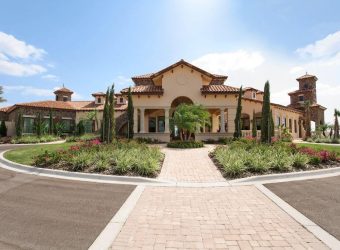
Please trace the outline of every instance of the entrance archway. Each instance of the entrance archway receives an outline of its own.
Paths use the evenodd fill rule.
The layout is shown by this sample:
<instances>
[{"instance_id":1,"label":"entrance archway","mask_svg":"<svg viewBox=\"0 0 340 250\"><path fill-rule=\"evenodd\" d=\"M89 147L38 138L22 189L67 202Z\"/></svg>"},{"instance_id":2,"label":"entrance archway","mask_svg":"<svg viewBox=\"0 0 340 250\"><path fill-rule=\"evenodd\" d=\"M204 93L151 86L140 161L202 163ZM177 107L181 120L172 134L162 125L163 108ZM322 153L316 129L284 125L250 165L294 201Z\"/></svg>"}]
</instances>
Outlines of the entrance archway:
<instances>
[{"instance_id":1,"label":"entrance archway","mask_svg":"<svg viewBox=\"0 0 340 250\"><path fill-rule=\"evenodd\" d=\"M185 96L179 96L172 101L171 106L171 112L170 116L173 118L176 107L180 105L181 104L193 104L193 101L189 98ZM179 139L179 130L176 124L171 123L171 136L170 134L171 139Z\"/></svg>"}]
</instances>

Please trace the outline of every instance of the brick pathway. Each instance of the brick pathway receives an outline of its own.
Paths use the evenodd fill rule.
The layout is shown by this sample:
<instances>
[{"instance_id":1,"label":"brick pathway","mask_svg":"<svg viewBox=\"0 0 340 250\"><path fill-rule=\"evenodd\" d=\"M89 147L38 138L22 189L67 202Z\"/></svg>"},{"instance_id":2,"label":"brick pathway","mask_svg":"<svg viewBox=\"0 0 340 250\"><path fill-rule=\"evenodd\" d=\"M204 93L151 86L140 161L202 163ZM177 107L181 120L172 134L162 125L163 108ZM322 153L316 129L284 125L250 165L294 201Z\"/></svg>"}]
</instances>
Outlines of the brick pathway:
<instances>
[{"instance_id":1,"label":"brick pathway","mask_svg":"<svg viewBox=\"0 0 340 250\"><path fill-rule=\"evenodd\" d=\"M179 149L163 148L162 150L165 154L165 159L163 165L162 170L158 178L160 179L181 182L224 182L225 180L219 171L211 160L208 155L209 151L213 150L213 145L208 145L203 148L193 149Z\"/></svg>"},{"instance_id":2,"label":"brick pathway","mask_svg":"<svg viewBox=\"0 0 340 250\"><path fill-rule=\"evenodd\" d=\"M141 197L112 246L112 249L217 249L321 249L327 249L323 244L304 228L279 208L269 199L253 186L240 186L238 187L193 188L159 187L147 187Z\"/></svg>"}]
</instances>

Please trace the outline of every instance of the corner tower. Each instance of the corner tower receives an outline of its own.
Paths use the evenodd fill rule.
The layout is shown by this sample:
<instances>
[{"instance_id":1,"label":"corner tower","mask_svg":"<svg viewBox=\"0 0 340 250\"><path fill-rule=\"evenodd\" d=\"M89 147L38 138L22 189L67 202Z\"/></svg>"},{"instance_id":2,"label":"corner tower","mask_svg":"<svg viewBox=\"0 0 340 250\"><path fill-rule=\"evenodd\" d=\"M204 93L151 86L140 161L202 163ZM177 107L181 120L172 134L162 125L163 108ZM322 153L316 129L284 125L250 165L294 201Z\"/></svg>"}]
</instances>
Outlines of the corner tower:
<instances>
[{"instance_id":1,"label":"corner tower","mask_svg":"<svg viewBox=\"0 0 340 250\"><path fill-rule=\"evenodd\" d=\"M67 101L71 101L71 96L72 98L73 91L70 90L64 87L63 88L56 90L54 93L56 96L55 100L58 101L62 101L66 102Z\"/></svg>"}]
</instances>

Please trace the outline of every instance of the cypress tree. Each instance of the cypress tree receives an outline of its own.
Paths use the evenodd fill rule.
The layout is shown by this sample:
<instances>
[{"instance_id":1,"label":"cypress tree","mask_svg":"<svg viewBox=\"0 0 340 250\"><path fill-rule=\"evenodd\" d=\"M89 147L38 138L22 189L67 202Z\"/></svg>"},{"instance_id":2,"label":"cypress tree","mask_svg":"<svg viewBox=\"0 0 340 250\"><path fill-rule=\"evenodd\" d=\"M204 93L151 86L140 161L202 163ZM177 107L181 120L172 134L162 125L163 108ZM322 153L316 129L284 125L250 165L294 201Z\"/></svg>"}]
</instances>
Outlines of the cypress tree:
<instances>
[{"instance_id":1,"label":"cypress tree","mask_svg":"<svg viewBox=\"0 0 340 250\"><path fill-rule=\"evenodd\" d=\"M7 136L7 128L5 122L6 121L1 121L0 129L0 133L1 137L3 137Z\"/></svg>"},{"instance_id":2,"label":"cypress tree","mask_svg":"<svg viewBox=\"0 0 340 250\"><path fill-rule=\"evenodd\" d=\"M17 118L16 127L16 135L17 137L21 137L22 135L22 115L23 114L19 113Z\"/></svg>"},{"instance_id":3,"label":"cypress tree","mask_svg":"<svg viewBox=\"0 0 340 250\"><path fill-rule=\"evenodd\" d=\"M270 133L270 138L272 138L275 134L275 128L274 121L273 117L272 110L270 110L270 131L271 135Z\"/></svg>"},{"instance_id":4,"label":"cypress tree","mask_svg":"<svg viewBox=\"0 0 340 250\"><path fill-rule=\"evenodd\" d=\"M253 110L253 114L252 125L252 136L253 138L257 138L257 128L256 123L255 110Z\"/></svg>"},{"instance_id":5,"label":"cypress tree","mask_svg":"<svg viewBox=\"0 0 340 250\"><path fill-rule=\"evenodd\" d=\"M128 105L127 109L128 123L128 139L132 139L134 135L134 110L132 96L131 91L131 87L129 87L128 96Z\"/></svg>"},{"instance_id":6,"label":"cypress tree","mask_svg":"<svg viewBox=\"0 0 340 250\"><path fill-rule=\"evenodd\" d=\"M49 134L52 135L53 133L53 117L52 110L50 110L49 115Z\"/></svg>"},{"instance_id":7,"label":"cypress tree","mask_svg":"<svg viewBox=\"0 0 340 250\"><path fill-rule=\"evenodd\" d=\"M109 94L109 110L108 117L109 121L108 132L108 143L112 143L112 142L115 137L115 116L114 118L115 107L114 92L115 94L114 88L114 84L112 84Z\"/></svg>"},{"instance_id":8,"label":"cypress tree","mask_svg":"<svg viewBox=\"0 0 340 250\"><path fill-rule=\"evenodd\" d=\"M237 106L237 110L234 122L235 123L235 127L234 138L240 138L241 136L241 119L242 105L241 100L242 102L242 96L243 92L242 89L242 85L239 91L238 102Z\"/></svg>"},{"instance_id":9,"label":"cypress tree","mask_svg":"<svg viewBox=\"0 0 340 250\"><path fill-rule=\"evenodd\" d=\"M36 121L36 125L35 127L37 136L40 137L41 137L42 133L42 124L41 113L39 113L37 118Z\"/></svg>"},{"instance_id":10,"label":"cypress tree","mask_svg":"<svg viewBox=\"0 0 340 250\"><path fill-rule=\"evenodd\" d=\"M266 142L270 143L271 139L270 133L271 135L270 125L271 121L270 120L270 86L268 80L265 84L264 91L263 103L262 110L261 133L261 142L268 143Z\"/></svg>"}]
</instances>

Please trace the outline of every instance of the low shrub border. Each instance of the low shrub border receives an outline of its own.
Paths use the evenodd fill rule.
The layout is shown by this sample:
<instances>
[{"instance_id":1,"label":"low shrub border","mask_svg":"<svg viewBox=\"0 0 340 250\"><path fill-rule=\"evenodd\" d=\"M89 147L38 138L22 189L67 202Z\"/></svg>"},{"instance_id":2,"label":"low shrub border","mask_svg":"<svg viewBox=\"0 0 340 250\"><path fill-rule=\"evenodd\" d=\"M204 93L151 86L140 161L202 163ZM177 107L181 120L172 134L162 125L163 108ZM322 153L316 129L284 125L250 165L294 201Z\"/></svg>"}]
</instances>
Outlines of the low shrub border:
<instances>
[{"instance_id":1,"label":"low shrub border","mask_svg":"<svg viewBox=\"0 0 340 250\"><path fill-rule=\"evenodd\" d=\"M310 148L297 148L295 144L290 144L279 142L268 145L266 144L260 144L254 141L240 140L232 143L228 146L219 146L209 155L222 172L225 177L232 178L244 177L261 174L275 173L308 170L339 166L340 159L335 152L326 151L326 150L317 151Z\"/></svg>"},{"instance_id":2,"label":"low shrub border","mask_svg":"<svg viewBox=\"0 0 340 250\"><path fill-rule=\"evenodd\" d=\"M10 143L13 144L28 144L43 143L56 141L61 140L61 138L57 136L51 135L44 135L39 137L37 136L29 135L25 135L21 137L15 137L10 140Z\"/></svg>"},{"instance_id":3,"label":"low shrub border","mask_svg":"<svg viewBox=\"0 0 340 250\"><path fill-rule=\"evenodd\" d=\"M204 143L200 141L174 141L167 143L167 147L172 148L199 148L204 147Z\"/></svg>"},{"instance_id":4,"label":"low shrub border","mask_svg":"<svg viewBox=\"0 0 340 250\"><path fill-rule=\"evenodd\" d=\"M32 165L38 167L64 170L68 171L93 173L112 174L118 175L137 176L153 177L157 176L160 171L164 157L158 147L150 147L145 144L138 143L134 141L117 141L112 144L103 144L97 139L81 142L65 143L64 147L46 147L46 150L34 145L27 148L13 150L6 152L5 157L10 160L23 164ZM16 158L20 157L23 153L26 157L19 162ZM40 149L37 153L37 147Z\"/></svg>"}]
</instances>

